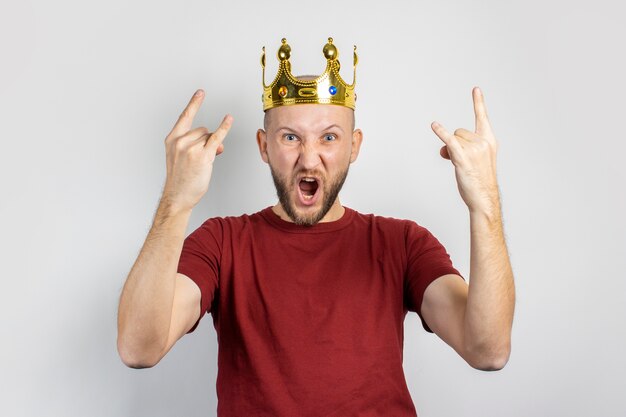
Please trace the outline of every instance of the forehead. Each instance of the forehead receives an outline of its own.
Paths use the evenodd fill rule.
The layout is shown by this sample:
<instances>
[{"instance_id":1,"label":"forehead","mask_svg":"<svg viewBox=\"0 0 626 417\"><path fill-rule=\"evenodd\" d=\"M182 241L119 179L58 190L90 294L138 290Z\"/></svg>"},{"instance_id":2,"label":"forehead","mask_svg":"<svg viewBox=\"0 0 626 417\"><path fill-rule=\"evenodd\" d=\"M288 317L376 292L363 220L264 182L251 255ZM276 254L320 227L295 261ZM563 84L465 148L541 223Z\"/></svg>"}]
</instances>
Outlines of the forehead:
<instances>
[{"instance_id":1,"label":"forehead","mask_svg":"<svg viewBox=\"0 0 626 417\"><path fill-rule=\"evenodd\" d=\"M294 129L305 130L320 130L325 128L331 124L336 124L350 128L352 109L344 106L329 104L298 104L296 105L280 106L267 110L271 120L271 129L275 129L286 126Z\"/></svg>"}]
</instances>

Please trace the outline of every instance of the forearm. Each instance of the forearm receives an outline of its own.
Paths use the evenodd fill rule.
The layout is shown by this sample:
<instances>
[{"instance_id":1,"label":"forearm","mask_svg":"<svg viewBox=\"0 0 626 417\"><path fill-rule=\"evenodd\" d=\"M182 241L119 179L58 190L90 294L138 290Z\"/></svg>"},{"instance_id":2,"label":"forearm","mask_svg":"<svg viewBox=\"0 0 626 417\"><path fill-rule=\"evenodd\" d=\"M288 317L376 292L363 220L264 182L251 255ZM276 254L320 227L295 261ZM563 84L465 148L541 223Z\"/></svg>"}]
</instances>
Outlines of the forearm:
<instances>
[{"instance_id":1,"label":"forearm","mask_svg":"<svg viewBox=\"0 0 626 417\"><path fill-rule=\"evenodd\" d=\"M469 290L465 318L465 344L475 361L489 364L497 369L501 368L507 362L510 352L510 340L515 301L515 292L513 276L502 226L502 218L499 201L487 210L470 211L471 252Z\"/></svg>"},{"instance_id":2,"label":"forearm","mask_svg":"<svg viewBox=\"0 0 626 417\"><path fill-rule=\"evenodd\" d=\"M123 361L130 366L144 367L158 359L159 355L167 341L171 319L175 287L176 272L189 219L192 210L174 210L166 199L161 199L150 230L142 248L128 276L120 297L118 316L118 350Z\"/></svg>"}]
</instances>

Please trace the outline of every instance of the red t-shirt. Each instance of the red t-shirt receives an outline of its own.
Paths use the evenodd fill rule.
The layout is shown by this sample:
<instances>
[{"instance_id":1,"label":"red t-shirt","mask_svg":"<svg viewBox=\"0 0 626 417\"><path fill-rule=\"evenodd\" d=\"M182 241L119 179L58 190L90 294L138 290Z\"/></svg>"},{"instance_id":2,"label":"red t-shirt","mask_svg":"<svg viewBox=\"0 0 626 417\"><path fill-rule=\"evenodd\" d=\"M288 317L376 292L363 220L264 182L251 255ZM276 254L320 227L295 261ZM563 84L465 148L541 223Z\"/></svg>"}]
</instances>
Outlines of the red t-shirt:
<instances>
[{"instance_id":1,"label":"red t-shirt","mask_svg":"<svg viewBox=\"0 0 626 417\"><path fill-rule=\"evenodd\" d=\"M423 294L429 283L445 274L461 274L454 267L444 247L428 230L414 222L360 213L347 207L341 219L308 227L284 221L268 207L252 215L208 219L185 239L177 271L196 281L201 291L201 316L188 333L194 331L206 310L211 312L218 339L217 417L268 416L276 417L417 416L416 411L406 384L403 368L403 323L408 310L419 313ZM424 330L432 332L422 318Z\"/></svg>"}]
</instances>

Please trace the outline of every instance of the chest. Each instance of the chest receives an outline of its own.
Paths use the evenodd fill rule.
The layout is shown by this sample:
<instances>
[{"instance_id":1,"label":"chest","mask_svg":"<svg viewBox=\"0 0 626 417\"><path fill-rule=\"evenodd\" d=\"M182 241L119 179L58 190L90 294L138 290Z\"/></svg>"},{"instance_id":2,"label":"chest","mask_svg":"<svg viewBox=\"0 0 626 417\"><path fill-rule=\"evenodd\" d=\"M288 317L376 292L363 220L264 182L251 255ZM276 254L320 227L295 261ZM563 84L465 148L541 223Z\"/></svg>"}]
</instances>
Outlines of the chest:
<instances>
[{"instance_id":1,"label":"chest","mask_svg":"<svg viewBox=\"0 0 626 417\"><path fill-rule=\"evenodd\" d=\"M312 343L335 343L338 337L347 337L358 345L366 334L397 337L403 318L403 281L405 267L400 249L365 237L351 238L313 235L306 238L300 237L266 240L243 236L222 259L220 274L220 309L221 321L235 327L237 332L243 334L253 331L259 334L270 334L274 340L284 338L301 340L308 345Z\"/></svg>"}]
</instances>

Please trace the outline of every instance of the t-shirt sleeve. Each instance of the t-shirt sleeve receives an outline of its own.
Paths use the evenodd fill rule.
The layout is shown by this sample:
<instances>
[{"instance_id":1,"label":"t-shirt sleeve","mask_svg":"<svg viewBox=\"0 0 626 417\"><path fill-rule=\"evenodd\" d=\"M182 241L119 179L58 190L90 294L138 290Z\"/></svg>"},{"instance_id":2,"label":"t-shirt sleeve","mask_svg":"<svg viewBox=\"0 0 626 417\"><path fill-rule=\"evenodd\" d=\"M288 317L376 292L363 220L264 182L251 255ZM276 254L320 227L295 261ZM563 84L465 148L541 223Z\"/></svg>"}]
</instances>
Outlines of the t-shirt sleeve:
<instances>
[{"instance_id":1,"label":"t-shirt sleeve","mask_svg":"<svg viewBox=\"0 0 626 417\"><path fill-rule=\"evenodd\" d=\"M421 313L421 306L424 293L428 285L439 277L448 274L456 274L464 278L454 266L445 248L433 234L425 228L412 221L407 221L405 228L405 239L407 255L407 266L405 278L405 300L408 310L415 312L419 315L424 329L428 332L433 333L426 323Z\"/></svg>"},{"instance_id":2,"label":"t-shirt sleeve","mask_svg":"<svg viewBox=\"0 0 626 417\"><path fill-rule=\"evenodd\" d=\"M200 227L193 231L184 241L177 269L177 272L185 275L194 281L198 286L201 292L201 312L199 317L195 324L188 330L187 334L195 330L204 314L209 311L212 305L217 291L219 287L219 277L221 254L222 230L220 222L216 219L209 219L203 223Z\"/></svg>"}]
</instances>

